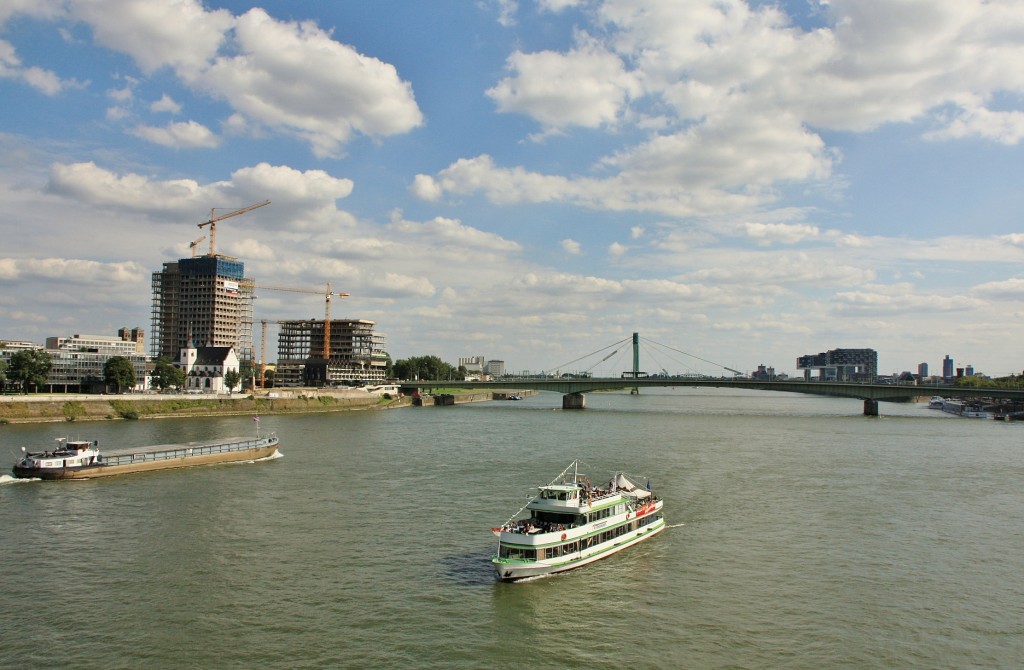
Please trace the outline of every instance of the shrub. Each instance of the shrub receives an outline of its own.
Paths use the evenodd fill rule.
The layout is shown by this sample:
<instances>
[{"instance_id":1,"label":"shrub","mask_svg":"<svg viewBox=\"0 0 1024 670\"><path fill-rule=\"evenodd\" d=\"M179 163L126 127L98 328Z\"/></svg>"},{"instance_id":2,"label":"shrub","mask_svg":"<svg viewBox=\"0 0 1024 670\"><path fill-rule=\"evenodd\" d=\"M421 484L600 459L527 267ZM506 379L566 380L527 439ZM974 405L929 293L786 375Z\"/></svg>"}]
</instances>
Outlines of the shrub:
<instances>
[{"instance_id":1,"label":"shrub","mask_svg":"<svg viewBox=\"0 0 1024 670\"><path fill-rule=\"evenodd\" d=\"M110 404L115 411L122 419L135 420L139 418L139 411L130 403L125 401L115 400L111 400Z\"/></svg>"},{"instance_id":2,"label":"shrub","mask_svg":"<svg viewBox=\"0 0 1024 670\"><path fill-rule=\"evenodd\" d=\"M68 401L63 404L62 410L66 420L72 422L86 414L85 406L81 402L73 401Z\"/></svg>"}]
</instances>

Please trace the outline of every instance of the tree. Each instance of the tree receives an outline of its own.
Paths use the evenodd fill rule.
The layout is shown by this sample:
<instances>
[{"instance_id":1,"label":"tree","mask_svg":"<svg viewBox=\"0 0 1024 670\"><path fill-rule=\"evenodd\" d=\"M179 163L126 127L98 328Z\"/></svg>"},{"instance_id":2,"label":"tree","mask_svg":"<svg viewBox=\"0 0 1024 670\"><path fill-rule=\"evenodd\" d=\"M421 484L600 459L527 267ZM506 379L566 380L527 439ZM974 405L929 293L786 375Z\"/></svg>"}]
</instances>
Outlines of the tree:
<instances>
[{"instance_id":1,"label":"tree","mask_svg":"<svg viewBox=\"0 0 1024 670\"><path fill-rule=\"evenodd\" d=\"M116 387L117 393L121 393L123 388L131 388L135 386L136 382L136 377L134 367L129 359L123 356L113 356L106 361L103 368L104 376L104 383L108 385L112 385Z\"/></svg>"},{"instance_id":2,"label":"tree","mask_svg":"<svg viewBox=\"0 0 1024 670\"><path fill-rule=\"evenodd\" d=\"M5 361L0 360L0 386L1 388L7 379L6 374L6 370L7 366Z\"/></svg>"},{"instance_id":3,"label":"tree","mask_svg":"<svg viewBox=\"0 0 1024 670\"><path fill-rule=\"evenodd\" d=\"M170 388L179 388L185 383L185 375L184 370L175 366L166 359L159 359L155 364L151 379L151 384L158 389L163 390Z\"/></svg>"},{"instance_id":4,"label":"tree","mask_svg":"<svg viewBox=\"0 0 1024 670\"><path fill-rule=\"evenodd\" d=\"M46 383L47 378L52 367L52 360L49 354L41 349L27 349L16 352L11 356L7 375L9 379L20 384L24 393L27 393L30 386L35 390Z\"/></svg>"},{"instance_id":5,"label":"tree","mask_svg":"<svg viewBox=\"0 0 1024 670\"><path fill-rule=\"evenodd\" d=\"M241 380L241 375L238 370L230 369L224 375L224 382L229 394L231 393Z\"/></svg>"},{"instance_id":6,"label":"tree","mask_svg":"<svg viewBox=\"0 0 1024 670\"><path fill-rule=\"evenodd\" d=\"M394 365L394 373L397 378L409 380L416 379L427 381L438 381L456 379L461 381L463 377L458 375L457 370L451 365L442 361L439 357L432 355L419 357L413 357L396 361Z\"/></svg>"}]
</instances>

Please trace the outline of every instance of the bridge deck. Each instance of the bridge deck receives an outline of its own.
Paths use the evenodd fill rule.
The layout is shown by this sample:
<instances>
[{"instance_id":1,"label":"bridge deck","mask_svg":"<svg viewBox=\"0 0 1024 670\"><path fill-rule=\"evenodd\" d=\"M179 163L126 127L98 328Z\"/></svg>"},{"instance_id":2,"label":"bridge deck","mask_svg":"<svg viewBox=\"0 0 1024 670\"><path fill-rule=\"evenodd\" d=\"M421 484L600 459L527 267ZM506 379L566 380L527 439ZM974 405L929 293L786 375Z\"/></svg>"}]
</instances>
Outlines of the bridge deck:
<instances>
[{"instance_id":1,"label":"bridge deck","mask_svg":"<svg viewBox=\"0 0 1024 670\"><path fill-rule=\"evenodd\" d=\"M919 397L942 396L948 398L986 398L1016 400L1024 400L1024 389L988 388L973 388L950 386L845 383L839 382L775 381L675 378L670 377L631 379L615 378L557 379L518 378L509 380L484 382L420 381L403 383L402 387L426 390L456 386L468 389L528 389L569 394L608 390L659 387L700 387L733 388L810 394L880 401L905 401Z\"/></svg>"}]
</instances>

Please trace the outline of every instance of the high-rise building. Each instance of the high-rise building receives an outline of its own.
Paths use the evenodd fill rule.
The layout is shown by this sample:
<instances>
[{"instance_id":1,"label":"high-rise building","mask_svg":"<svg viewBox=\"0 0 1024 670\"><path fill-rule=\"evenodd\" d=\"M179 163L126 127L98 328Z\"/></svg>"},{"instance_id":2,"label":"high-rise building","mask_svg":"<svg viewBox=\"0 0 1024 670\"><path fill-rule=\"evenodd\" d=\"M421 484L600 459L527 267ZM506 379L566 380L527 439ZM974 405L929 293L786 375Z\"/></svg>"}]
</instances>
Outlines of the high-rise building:
<instances>
[{"instance_id":1,"label":"high-rise building","mask_svg":"<svg viewBox=\"0 0 1024 670\"><path fill-rule=\"evenodd\" d=\"M929 374L929 367L927 362L923 362L918 364L918 376L917 374L919 380L927 378Z\"/></svg>"},{"instance_id":2,"label":"high-rise building","mask_svg":"<svg viewBox=\"0 0 1024 670\"><path fill-rule=\"evenodd\" d=\"M232 347L242 364L251 363L253 357L252 314L254 279L244 277L244 263L235 259L222 256L205 256L164 263L163 270L152 274L153 301L152 306L151 353L153 357L175 361L191 339L202 346Z\"/></svg>"},{"instance_id":3,"label":"high-rise building","mask_svg":"<svg viewBox=\"0 0 1024 670\"><path fill-rule=\"evenodd\" d=\"M954 360L947 354L943 360L943 377L948 380L954 378Z\"/></svg>"},{"instance_id":4,"label":"high-rise building","mask_svg":"<svg viewBox=\"0 0 1024 670\"><path fill-rule=\"evenodd\" d=\"M813 355L805 355L797 358L797 368L805 370L805 379L809 380L813 369L818 369L820 380L855 381L874 381L877 376L877 352L872 349L836 349Z\"/></svg>"},{"instance_id":5,"label":"high-rise building","mask_svg":"<svg viewBox=\"0 0 1024 670\"><path fill-rule=\"evenodd\" d=\"M275 386L331 386L358 383L379 383L386 379L389 356L386 350L386 336L373 330L375 322L368 320L332 320L330 327L329 361L324 359L324 320L295 320L279 322L278 353Z\"/></svg>"}]
</instances>

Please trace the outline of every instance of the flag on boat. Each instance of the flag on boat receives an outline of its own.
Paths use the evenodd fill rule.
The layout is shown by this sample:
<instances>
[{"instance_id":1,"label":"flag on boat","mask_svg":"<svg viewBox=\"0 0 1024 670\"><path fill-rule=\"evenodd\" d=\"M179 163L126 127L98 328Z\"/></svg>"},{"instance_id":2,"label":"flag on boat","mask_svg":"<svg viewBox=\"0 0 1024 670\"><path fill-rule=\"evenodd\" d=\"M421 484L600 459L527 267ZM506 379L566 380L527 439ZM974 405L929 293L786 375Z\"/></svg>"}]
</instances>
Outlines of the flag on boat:
<instances>
[{"instance_id":1,"label":"flag on boat","mask_svg":"<svg viewBox=\"0 0 1024 670\"><path fill-rule=\"evenodd\" d=\"M253 420L255 423L259 423L260 420L258 416L255 416L253 419Z\"/></svg>"}]
</instances>

